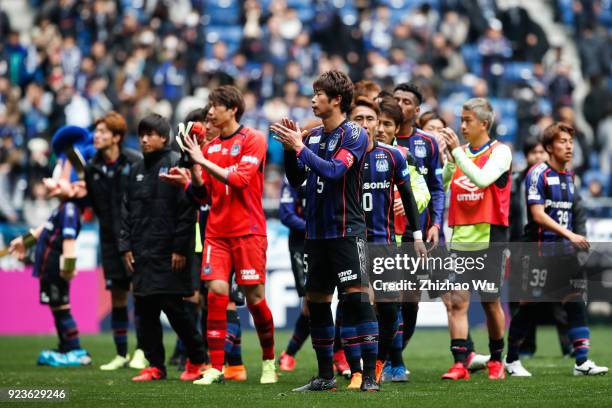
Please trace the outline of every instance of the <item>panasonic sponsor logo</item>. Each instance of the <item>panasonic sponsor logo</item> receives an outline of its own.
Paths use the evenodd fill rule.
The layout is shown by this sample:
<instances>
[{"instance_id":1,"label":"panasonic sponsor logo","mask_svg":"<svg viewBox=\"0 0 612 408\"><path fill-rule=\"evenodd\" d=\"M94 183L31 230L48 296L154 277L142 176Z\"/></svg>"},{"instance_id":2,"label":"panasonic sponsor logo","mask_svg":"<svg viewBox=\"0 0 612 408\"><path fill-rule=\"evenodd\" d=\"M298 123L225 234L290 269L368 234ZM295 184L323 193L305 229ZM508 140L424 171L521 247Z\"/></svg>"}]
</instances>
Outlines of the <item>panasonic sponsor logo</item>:
<instances>
[{"instance_id":1,"label":"panasonic sponsor logo","mask_svg":"<svg viewBox=\"0 0 612 408\"><path fill-rule=\"evenodd\" d=\"M573 205L573 203L572 202L562 201L558 201L546 200L545 203L545 207L549 208L548 207L556 209L572 209Z\"/></svg>"},{"instance_id":2,"label":"panasonic sponsor logo","mask_svg":"<svg viewBox=\"0 0 612 408\"><path fill-rule=\"evenodd\" d=\"M391 185L389 181L382 181L378 182L365 182L363 185L363 190L384 189L389 189Z\"/></svg>"}]
</instances>

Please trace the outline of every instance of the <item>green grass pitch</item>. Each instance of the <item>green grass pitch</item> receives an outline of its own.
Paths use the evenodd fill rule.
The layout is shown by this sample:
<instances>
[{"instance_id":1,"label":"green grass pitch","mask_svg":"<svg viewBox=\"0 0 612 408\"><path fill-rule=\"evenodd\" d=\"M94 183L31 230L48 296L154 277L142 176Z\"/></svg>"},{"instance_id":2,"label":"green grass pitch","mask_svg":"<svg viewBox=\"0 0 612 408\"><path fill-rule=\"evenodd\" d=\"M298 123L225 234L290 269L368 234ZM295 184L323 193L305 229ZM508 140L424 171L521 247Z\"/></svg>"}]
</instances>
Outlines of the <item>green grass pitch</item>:
<instances>
[{"instance_id":1,"label":"green grass pitch","mask_svg":"<svg viewBox=\"0 0 612 408\"><path fill-rule=\"evenodd\" d=\"M147 383L131 383L129 378L137 372L125 368L114 372L102 372L97 368L115 355L110 333L83 337L82 344L92 355L94 362L93 367L58 368L38 367L34 364L39 350L55 346L55 337L0 337L0 388L32 388L51 387L68 389L70 401L58 404L66 406L161 407L212 407L216 408L259 407L281 407L286 408L331 406L344 407L487 407L578 406L612 407L612 376L584 377L572 377L573 360L561 358L555 330L541 327L538 332L538 350L535 357L522 362L534 374L532 378L516 378L498 382L488 380L483 372L475 373L469 381L449 382L440 380L440 376L451 364L447 330L418 329L405 353L405 360L412 373L410 382L402 384L383 384L382 393L364 393L346 390L347 381L339 377L339 389L335 392L300 394L292 393L290 389L304 384L316 371L316 362L309 340L298 356L296 371L289 373L283 373L278 384L265 386L259 385L260 353L255 331L247 331L243 338L243 354L249 377L246 382L221 384L205 387L179 381L177 368L169 367L169 380ZM595 326L592 330L592 347L590 357L601 365L612 365L612 329ZM477 349L486 351L487 345L486 332L476 329L473 333ZM288 331L278 331L276 335L277 355L283 349L290 335ZM175 334L165 332L166 353L171 352ZM29 403L20 403L16 406L36 406ZM131 332L130 341L135 339Z\"/></svg>"}]
</instances>

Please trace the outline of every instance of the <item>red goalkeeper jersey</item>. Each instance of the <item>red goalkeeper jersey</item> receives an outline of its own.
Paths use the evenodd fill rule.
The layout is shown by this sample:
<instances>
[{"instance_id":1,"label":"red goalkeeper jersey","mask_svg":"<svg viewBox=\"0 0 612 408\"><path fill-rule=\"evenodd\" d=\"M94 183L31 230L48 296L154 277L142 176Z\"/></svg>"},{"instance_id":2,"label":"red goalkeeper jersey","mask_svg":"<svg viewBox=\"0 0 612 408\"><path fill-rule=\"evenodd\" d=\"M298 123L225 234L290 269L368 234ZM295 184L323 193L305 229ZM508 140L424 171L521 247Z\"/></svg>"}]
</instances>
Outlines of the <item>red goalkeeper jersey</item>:
<instances>
[{"instance_id":1,"label":"red goalkeeper jersey","mask_svg":"<svg viewBox=\"0 0 612 408\"><path fill-rule=\"evenodd\" d=\"M211 207L206 229L206 237L236 237L250 235L266 235L266 224L262 204L265 161L267 146L266 140L262 134L253 129L241 126L234 134L226 137L219 136L204 146L203 153L206 158L221 167L229 170L227 185L203 171L204 183Z\"/></svg>"}]
</instances>

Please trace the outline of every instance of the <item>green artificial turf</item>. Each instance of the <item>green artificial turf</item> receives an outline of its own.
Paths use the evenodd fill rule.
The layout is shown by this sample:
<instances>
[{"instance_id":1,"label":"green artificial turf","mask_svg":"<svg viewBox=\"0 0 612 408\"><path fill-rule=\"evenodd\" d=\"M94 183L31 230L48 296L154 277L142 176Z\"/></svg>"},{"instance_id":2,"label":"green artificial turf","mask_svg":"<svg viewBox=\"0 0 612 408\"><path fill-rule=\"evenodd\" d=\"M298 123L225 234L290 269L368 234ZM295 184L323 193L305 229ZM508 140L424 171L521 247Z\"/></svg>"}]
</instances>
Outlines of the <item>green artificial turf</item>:
<instances>
[{"instance_id":1,"label":"green artificial turf","mask_svg":"<svg viewBox=\"0 0 612 408\"><path fill-rule=\"evenodd\" d=\"M534 358L522 362L533 374L533 378L514 378L503 381L489 381L484 372L475 373L469 381L452 382L440 380L440 375L450 367L449 338L446 330L417 329L404 355L407 365L411 372L410 382L401 384L384 384L381 393L364 393L346 390L347 380L338 378L339 390L334 392L300 394L291 392L292 388L305 384L316 371L316 362L309 340L298 355L296 371L283 374L276 385L259 385L260 363L260 351L255 331L246 331L243 338L243 354L249 377L246 382L198 386L178 380L179 374L175 367L169 367L168 380L145 383L131 383L130 379L137 371L126 369L110 372L99 371L99 365L108 362L114 355L114 347L110 333L82 337L82 344L92 355L94 362L92 367L59 368L37 367L35 363L39 350L53 347L56 342L55 337L0 337L0 388L66 388L69 392L69 401L55 406L167 407L212 407L216 408L257 407L280 407L287 408L328 406L347 407L472 407L577 406L612 407L612 379L611 375L594 377L572 377L573 360L561 358L556 332L550 328L539 328L537 341L538 349ZM601 365L612 365L612 330L605 327L593 327L592 332L592 346L590 357ZM486 332L474 329L473 335L477 349L487 351ZM288 331L276 331L277 355L283 350L290 335ZM167 353L171 353L174 334L166 332L165 339ZM22 402L15 406L49 405L45 401L34 404ZM135 340L130 332L130 343Z\"/></svg>"}]
</instances>

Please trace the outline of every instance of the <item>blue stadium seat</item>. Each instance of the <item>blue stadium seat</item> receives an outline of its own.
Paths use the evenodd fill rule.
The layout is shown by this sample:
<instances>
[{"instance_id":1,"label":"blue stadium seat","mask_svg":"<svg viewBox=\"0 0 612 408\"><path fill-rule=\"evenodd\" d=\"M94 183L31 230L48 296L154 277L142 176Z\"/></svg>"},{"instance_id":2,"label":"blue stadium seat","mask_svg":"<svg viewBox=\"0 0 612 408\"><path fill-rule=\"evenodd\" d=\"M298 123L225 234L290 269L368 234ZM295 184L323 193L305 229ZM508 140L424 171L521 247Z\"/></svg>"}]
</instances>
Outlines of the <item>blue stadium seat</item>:
<instances>
[{"instance_id":1,"label":"blue stadium seat","mask_svg":"<svg viewBox=\"0 0 612 408\"><path fill-rule=\"evenodd\" d=\"M562 22L568 26L573 27L574 23L573 1L574 0L558 0L561 13Z\"/></svg>"},{"instance_id":2,"label":"blue stadium seat","mask_svg":"<svg viewBox=\"0 0 612 408\"><path fill-rule=\"evenodd\" d=\"M504 64L504 72L502 78L507 81L512 82L520 82L528 80L532 78L533 74L533 64L528 62L511 62Z\"/></svg>"},{"instance_id":3,"label":"blue stadium seat","mask_svg":"<svg viewBox=\"0 0 612 408\"><path fill-rule=\"evenodd\" d=\"M205 13L209 18L210 24L217 24L221 25L228 24L237 24L240 22L241 6L237 0L215 0L207 2Z\"/></svg>"},{"instance_id":4,"label":"blue stadium seat","mask_svg":"<svg viewBox=\"0 0 612 408\"><path fill-rule=\"evenodd\" d=\"M542 97L543 98L539 98L538 103L539 110L541 114L546 115L551 115L552 113L552 104L550 100L548 98Z\"/></svg>"},{"instance_id":5,"label":"blue stadium seat","mask_svg":"<svg viewBox=\"0 0 612 408\"><path fill-rule=\"evenodd\" d=\"M494 109L498 112L504 117L509 117L514 118L516 117L517 105L516 101L514 99L505 98L497 100L497 108L494 104Z\"/></svg>"},{"instance_id":6,"label":"blue stadium seat","mask_svg":"<svg viewBox=\"0 0 612 408\"><path fill-rule=\"evenodd\" d=\"M303 23L311 21L314 18L315 14L315 10L310 6L306 7L304 7L296 8L299 18L302 22Z\"/></svg>"},{"instance_id":7,"label":"blue stadium seat","mask_svg":"<svg viewBox=\"0 0 612 408\"><path fill-rule=\"evenodd\" d=\"M309 0L287 0L287 6L290 8L298 9L303 8L312 8L313 6L312 2Z\"/></svg>"},{"instance_id":8,"label":"blue stadium seat","mask_svg":"<svg viewBox=\"0 0 612 408\"><path fill-rule=\"evenodd\" d=\"M410 0L383 0L379 2L381 3L380 4L396 10L398 9L402 10L406 8L410 8L410 5L407 5L407 3L410 3Z\"/></svg>"},{"instance_id":9,"label":"blue stadium seat","mask_svg":"<svg viewBox=\"0 0 612 408\"><path fill-rule=\"evenodd\" d=\"M515 143L517 134L518 126L517 122L515 117L503 117L497 121L497 129L498 139L504 142Z\"/></svg>"},{"instance_id":10,"label":"blue stadium seat","mask_svg":"<svg viewBox=\"0 0 612 408\"><path fill-rule=\"evenodd\" d=\"M612 32L612 0L603 0L601 6L601 12L599 16L599 21L603 26L608 28L608 32Z\"/></svg>"},{"instance_id":11,"label":"blue stadium seat","mask_svg":"<svg viewBox=\"0 0 612 408\"><path fill-rule=\"evenodd\" d=\"M464 44L461 48L461 53L468 68L471 73L477 76L482 76L482 60L481 55L476 44Z\"/></svg>"},{"instance_id":12,"label":"blue stadium seat","mask_svg":"<svg viewBox=\"0 0 612 408\"><path fill-rule=\"evenodd\" d=\"M242 27L238 25L228 26L211 26L213 25L205 27L206 40L207 44L206 49L206 55L208 58L211 54L212 47L208 45L211 45L219 41L225 42L228 48L228 53L231 55L237 52L240 46L243 32Z\"/></svg>"},{"instance_id":13,"label":"blue stadium seat","mask_svg":"<svg viewBox=\"0 0 612 408\"><path fill-rule=\"evenodd\" d=\"M352 26L358 23L359 17L358 12L354 6L353 0L333 0L333 6L338 9L338 13L344 24Z\"/></svg>"},{"instance_id":14,"label":"blue stadium seat","mask_svg":"<svg viewBox=\"0 0 612 408\"><path fill-rule=\"evenodd\" d=\"M389 7L396 10L408 11L427 3L435 9L440 10L440 0L382 0L380 3Z\"/></svg>"}]
</instances>

